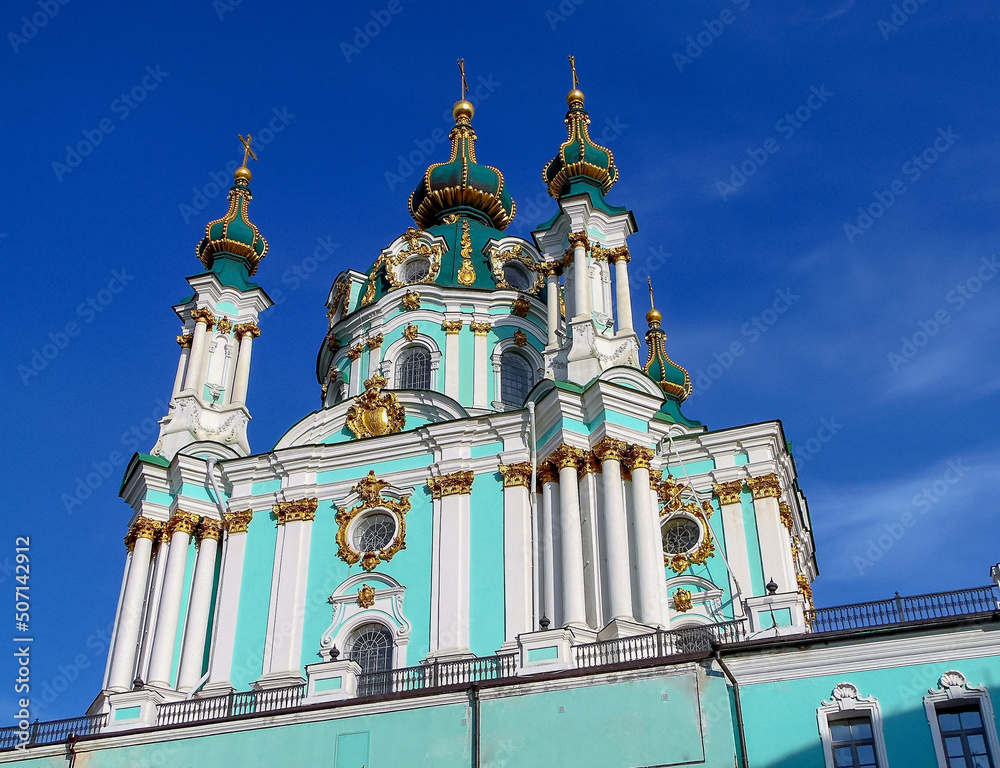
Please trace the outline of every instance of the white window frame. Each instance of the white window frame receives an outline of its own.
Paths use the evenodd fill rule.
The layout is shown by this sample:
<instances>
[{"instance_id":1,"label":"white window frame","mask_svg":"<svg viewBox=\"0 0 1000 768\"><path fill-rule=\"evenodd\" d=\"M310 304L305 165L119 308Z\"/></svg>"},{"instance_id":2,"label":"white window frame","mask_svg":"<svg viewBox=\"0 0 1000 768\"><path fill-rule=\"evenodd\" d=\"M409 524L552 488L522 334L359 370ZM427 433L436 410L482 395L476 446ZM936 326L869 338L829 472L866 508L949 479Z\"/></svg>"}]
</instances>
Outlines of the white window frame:
<instances>
[{"instance_id":1,"label":"white window frame","mask_svg":"<svg viewBox=\"0 0 1000 768\"><path fill-rule=\"evenodd\" d=\"M404 338L398 339L388 346L384 353L382 363L383 376L388 379L390 388L396 388L396 365L401 355L410 348L418 346L424 347L430 354L430 387L427 391L442 391L438 381L441 356L441 351L429 336L418 336L412 340Z\"/></svg>"},{"instance_id":2,"label":"white window frame","mask_svg":"<svg viewBox=\"0 0 1000 768\"><path fill-rule=\"evenodd\" d=\"M541 355L530 342L523 346L518 346L512 337L507 337L497 342L491 355L491 363L493 371L493 392L495 399L491 403L491 408L496 411L517 410L515 406L509 406L501 401L501 362L503 353L508 350L513 350L524 356L532 367L533 375L532 389L544 378L544 360ZM497 323L493 329L512 325L503 323ZM516 329L526 330L520 324L513 325ZM536 330L531 328L531 334L535 334Z\"/></svg>"},{"instance_id":3,"label":"white window frame","mask_svg":"<svg viewBox=\"0 0 1000 768\"><path fill-rule=\"evenodd\" d=\"M836 768L833 753L833 741L830 726L831 722L856 716L866 716L870 718L877 761L879 768L888 768L889 764L884 737L882 716L879 702L872 696L862 697L857 687L849 682L842 682L832 689L830 701L823 701L817 711L819 733L822 744L826 768Z\"/></svg>"},{"instance_id":4,"label":"white window frame","mask_svg":"<svg viewBox=\"0 0 1000 768\"><path fill-rule=\"evenodd\" d=\"M974 703L978 704L992 761L995 767L1000 759L1000 748L990 695L988 689L984 685L974 686L969 685L965 676L959 671L949 670L940 677L937 688L930 690L923 700L925 709L932 735L937 761L939 768L948 768L948 762L944 750L943 741L937 716L939 705L954 703L963 704Z\"/></svg>"}]
</instances>

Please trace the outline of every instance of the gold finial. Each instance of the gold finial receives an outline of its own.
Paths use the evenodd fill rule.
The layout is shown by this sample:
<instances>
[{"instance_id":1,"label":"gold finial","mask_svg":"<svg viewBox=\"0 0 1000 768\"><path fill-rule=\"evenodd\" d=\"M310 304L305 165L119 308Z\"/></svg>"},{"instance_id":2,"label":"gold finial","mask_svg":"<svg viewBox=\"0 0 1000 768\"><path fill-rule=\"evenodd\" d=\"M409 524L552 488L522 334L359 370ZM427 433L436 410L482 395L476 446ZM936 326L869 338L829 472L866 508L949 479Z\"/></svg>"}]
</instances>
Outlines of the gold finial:
<instances>
[{"instance_id":1,"label":"gold finial","mask_svg":"<svg viewBox=\"0 0 1000 768\"><path fill-rule=\"evenodd\" d=\"M577 72L575 64L575 56L569 54L568 58L571 66L572 80L572 89L567 96L567 103L571 105L575 102L579 102L582 104L584 101L584 95L578 86L579 84Z\"/></svg>"},{"instance_id":2,"label":"gold finial","mask_svg":"<svg viewBox=\"0 0 1000 768\"><path fill-rule=\"evenodd\" d=\"M647 277L648 286L650 298L651 309L646 316L647 322L650 326L654 326L654 322L657 327L662 319L661 313L655 309L654 296L653 289L651 281L651 277Z\"/></svg>"},{"instance_id":3,"label":"gold finial","mask_svg":"<svg viewBox=\"0 0 1000 768\"><path fill-rule=\"evenodd\" d=\"M234 176L237 180L243 179L247 181L251 180L251 172L247 166L248 158L252 158L255 161L259 160L251 147L252 135L248 133L246 139L239 133L238 137L244 149L244 155L242 165L235 171Z\"/></svg>"},{"instance_id":4,"label":"gold finial","mask_svg":"<svg viewBox=\"0 0 1000 768\"><path fill-rule=\"evenodd\" d=\"M465 61L463 57L456 60L460 69L461 79L461 99L453 106L453 116L457 121L461 118L465 118L470 121L474 114L474 106L465 98L468 90L468 85L465 73Z\"/></svg>"}]
</instances>

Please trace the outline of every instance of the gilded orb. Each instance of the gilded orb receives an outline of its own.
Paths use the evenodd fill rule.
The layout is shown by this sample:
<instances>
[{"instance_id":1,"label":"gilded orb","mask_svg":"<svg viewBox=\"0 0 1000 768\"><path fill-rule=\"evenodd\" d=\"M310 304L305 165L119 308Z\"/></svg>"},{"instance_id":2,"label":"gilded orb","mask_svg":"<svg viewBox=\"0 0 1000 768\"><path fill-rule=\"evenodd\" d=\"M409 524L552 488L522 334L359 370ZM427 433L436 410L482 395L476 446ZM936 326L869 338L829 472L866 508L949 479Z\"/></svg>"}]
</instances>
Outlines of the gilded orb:
<instances>
[{"instance_id":1,"label":"gilded orb","mask_svg":"<svg viewBox=\"0 0 1000 768\"><path fill-rule=\"evenodd\" d=\"M649 311L646 315L646 319L648 324L653 325L654 323L658 324L662 321L662 316L660 312L654 308Z\"/></svg>"},{"instance_id":2,"label":"gilded orb","mask_svg":"<svg viewBox=\"0 0 1000 768\"><path fill-rule=\"evenodd\" d=\"M584 95L582 91L574 88L567 95L567 102L570 106L575 102L584 103Z\"/></svg>"},{"instance_id":3,"label":"gilded orb","mask_svg":"<svg viewBox=\"0 0 1000 768\"><path fill-rule=\"evenodd\" d=\"M474 106L468 101L463 99L455 103L453 110L453 116L456 120L461 117L465 117L471 120L474 114Z\"/></svg>"},{"instance_id":4,"label":"gilded orb","mask_svg":"<svg viewBox=\"0 0 1000 768\"><path fill-rule=\"evenodd\" d=\"M251 171L245 166L240 166L234 173L234 177L237 181L242 179L250 182L252 176Z\"/></svg>"}]
</instances>

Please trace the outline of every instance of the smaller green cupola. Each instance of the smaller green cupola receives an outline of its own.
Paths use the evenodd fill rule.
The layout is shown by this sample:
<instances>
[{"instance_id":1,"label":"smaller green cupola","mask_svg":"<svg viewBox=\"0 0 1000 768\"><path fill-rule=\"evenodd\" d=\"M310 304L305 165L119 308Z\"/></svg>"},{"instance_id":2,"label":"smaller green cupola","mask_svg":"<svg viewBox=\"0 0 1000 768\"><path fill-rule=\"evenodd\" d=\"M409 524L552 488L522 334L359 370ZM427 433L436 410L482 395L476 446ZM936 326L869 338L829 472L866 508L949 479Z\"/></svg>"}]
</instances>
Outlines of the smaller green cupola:
<instances>
[{"instance_id":1,"label":"smaller green cupola","mask_svg":"<svg viewBox=\"0 0 1000 768\"><path fill-rule=\"evenodd\" d=\"M242 262L246 268L248 276L252 276L256 271L260 262L267 255L268 243L248 217L248 206L252 196L248 185L252 175L247 165L248 158L258 159L250 147L251 135L245 139L240 135L240 140L244 146L243 164L234 172L234 184L228 195L229 207L224 217L207 223L205 236L197 247L197 255L207 270L216 271L226 265L217 263L221 260Z\"/></svg>"},{"instance_id":2,"label":"smaller green cupola","mask_svg":"<svg viewBox=\"0 0 1000 768\"><path fill-rule=\"evenodd\" d=\"M646 317L649 328L645 335L648 351L648 358L643 368L645 372L661 389L666 397L679 403L684 401L692 392L692 385L688 371L672 361L666 352L665 345L668 336L661 328L662 314L654 307L647 313Z\"/></svg>"},{"instance_id":3,"label":"smaller green cupola","mask_svg":"<svg viewBox=\"0 0 1000 768\"><path fill-rule=\"evenodd\" d=\"M411 194L408 203L409 210L420 229L426 229L443 222L451 213L473 218L485 225L503 231L515 217L516 206L506 187L503 175L497 168L479 164L476 159L475 144L477 137L471 125L475 107L464 98L467 88L464 72L464 59L459 59L459 66L462 72L462 97L454 106L452 111L455 123L449 135L452 145L448 162L431 164L420 182Z\"/></svg>"},{"instance_id":4,"label":"smaller green cupola","mask_svg":"<svg viewBox=\"0 0 1000 768\"><path fill-rule=\"evenodd\" d=\"M566 97L569 108L565 120L568 130L568 138L561 146L556 156L544 166L542 174L550 196L557 199L581 191L589 191L596 187L602 196L607 193L618 180L618 172L612 152L607 148L595 143L589 135L590 118L584 106L584 93L579 89L574 56L569 56L572 69L573 87Z\"/></svg>"}]
</instances>

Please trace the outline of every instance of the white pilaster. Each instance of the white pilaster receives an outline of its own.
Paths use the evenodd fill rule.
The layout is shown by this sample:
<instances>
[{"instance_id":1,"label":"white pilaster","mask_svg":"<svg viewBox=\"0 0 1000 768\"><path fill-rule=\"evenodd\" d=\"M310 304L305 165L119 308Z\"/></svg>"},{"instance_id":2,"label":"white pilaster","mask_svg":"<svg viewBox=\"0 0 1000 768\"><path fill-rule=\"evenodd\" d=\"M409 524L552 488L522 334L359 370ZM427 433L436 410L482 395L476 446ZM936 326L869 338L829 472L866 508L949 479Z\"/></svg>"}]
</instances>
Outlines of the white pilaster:
<instances>
[{"instance_id":1,"label":"white pilaster","mask_svg":"<svg viewBox=\"0 0 1000 768\"><path fill-rule=\"evenodd\" d=\"M779 498L781 490L777 476L772 474L757 478L751 478L747 481L754 497L754 506L757 530L765 582L772 579L778 584L778 593L794 592L797 590L796 573L792 559L789 535L780 518Z\"/></svg>"},{"instance_id":2,"label":"white pilaster","mask_svg":"<svg viewBox=\"0 0 1000 768\"><path fill-rule=\"evenodd\" d=\"M662 550L658 519L650 505L650 481L647 449L639 451L634 445L630 456L632 477L631 486L636 532L638 588L639 621L650 626L661 626L665 624L662 608L665 585Z\"/></svg>"},{"instance_id":3,"label":"white pilaster","mask_svg":"<svg viewBox=\"0 0 1000 768\"><path fill-rule=\"evenodd\" d=\"M591 316L589 275L587 263L587 253L588 247L586 233L579 235L571 235L570 240L573 250L573 277L572 275L574 301L573 320L582 320L587 319Z\"/></svg>"},{"instance_id":4,"label":"white pilaster","mask_svg":"<svg viewBox=\"0 0 1000 768\"><path fill-rule=\"evenodd\" d=\"M207 336L210 325L214 325L214 319L207 309L193 311L192 315L195 319L194 331L183 389L193 390L200 400L202 395L204 382L204 368L207 355L208 340Z\"/></svg>"},{"instance_id":5,"label":"white pilaster","mask_svg":"<svg viewBox=\"0 0 1000 768\"><path fill-rule=\"evenodd\" d=\"M548 346L555 348L558 344L558 337L557 333L559 325L560 313L559 288L559 280L554 267L550 267L546 276L546 295Z\"/></svg>"},{"instance_id":6,"label":"white pilaster","mask_svg":"<svg viewBox=\"0 0 1000 768\"><path fill-rule=\"evenodd\" d=\"M218 544L218 538L221 534L221 523L205 518L198 529L198 551L188 607L188 614L179 665L177 689L186 692L192 689L202 676L202 672L209 617L212 600Z\"/></svg>"},{"instance_id":7,"label":"white pilaster","mask_svg":"<svg viewBox=\"0 0 1000 768\"><path fill-rule=\"evenodd\" d=\"M628 271L628 264L629 260L627 255L619 255L615 260L615 282L617 325L618 333L631 333L633 329L633 322Z\"/></svg>"},{"instance_id":8,"label":"white pilaster","mask_svg":"<svg viewBox=\"0 0 1000 768\"><path fill-rule=\"evenodd\" d=\"M517 636L533 630L533 619L531 565L532 552L529 489L531 478L531 465L527 463L501 466L504 484L504 584L505 606L505 643L516 645Z\"/></svg>"},{"instance_id":9,"label":"white pilaster","mask_svg":"<svg viewBox=\"0 0 1000 768\"><path fill-rule=\"evenodd\" d=\"M445 350L445 394L458 401L459 395L461 373L459 355L460 344L459 333L463 324L462 319L456 320L446 320L441 327L446 331Z\"/></svg>"},{"instance_id":10,"label":"white pilaster","mask_svg":"<svg viewBox=\"0 0 1000 768\"><path fill-rule=\"evenodd\" d=\"M559 471L559 530L561 571L560 575L561 597L561 613L560 622L561 626L574 625L587 628L581 524L577 467L583 458L581 449L563 446L551 457Z\"/></svg>"},{"instance_id":11,"label":"white pilaster","mask_svg":"<svg viewBox=\"0 0 1000 768\"><path fill-rule=\"evenodd\" d=\"M348 351L348 357L350 361L349 396L354 397L361 393L361 373L360 344L355 352L355 347Z\"/></svg>"},{"instance_id":12,"label":"white pilaster","mask_svg":"<svg viewBox=\"0 0 1000 768\"><path fill-rule=\"evenodd\" d=\"M236 403L245 403L248 387L250 364L253 338L259 334L257 327L252 324L237 326L237 335L239 339L239 345L236 368L232 391L231 402Z\"/></svg>"},{"instance_id":13,"label":"white pilaster","mask_svg":"<svg viewBox=\"0 0 1000 768\"><path fill-rule=\"evenodd\" d=\"M488 321L482 322L473 322L471 327L474 333L473 407L485 409L489 407L488 396L488 380L490 367L487 360L487 336L490 326Z\"/></svg>"},{"instance_id":14,"label":"white pilaster","mask_svg":"<svg viewBox=\"0 0 1000 768\"><path fill-rule=\"evenodd\" d=\"M176 369L175 379L172 390L172 398L177 396L183 388L185 374L191 350L191 339L184 337L186 340L181 347L177 370Z\"/></svg>"},{"instance_id":15,"label":"white pilaster","mask_svg":"<svg viewBox=\"0 0 1000 768\"><path fill-rule=\"evenodd\" d=\"M236 633L236 627L243 576L247 530L251 515L249 511L227 515L214 628L209 664L209 678L204 688L206 692L221 693L233 690L231 674Z\"/></svg>"},{"instance_id":16,"label":"white pilaster","mask_svg":"<svg viewBox=\"0 0 1000 768\"><path fill-rule=\"evenodd\" d=\"M164 579L161 592L156 626L154 634L147 683L155 687L171 688L173 659L179 620L179 612L183 591L189 540L199 521L198 514L176 511L167 524L170 544Z\"/></svg>"},{"instance_id":17,"label":"white pilaster","mask_svg":"<svg viewBox=\"0 0 1000 768\"><path fill-rule=\"evenodd\" d=\"M287 686L302 682L301 651L306 592L311 543L311 530L317 506L317 498L278 503L273 507L279 523L284 528L280 552L276 558L274 576L276 587L272 592L274 603L267 632L263 673L256 686L262 688Z\"/></svg>"},{"instance_id":18,"label":"white pilaster","mask_svg":"<svg viewBox=\"0 0 1000 768\"><path fill-rule=\"evenodd\" d=\"M432 618L429 659L471 656L469 645L470 515L470 492L474 477L472 471L460 471L454 473L432 477L428 482L431 491L434 511L432 566Z\"/></svg>"},{"instance_id":19,"label":"white pilaster","mask_svg":"<svg viewBox=\"0 0 1000 768\"><path fill-rule=\"evenodd\" d=\"M107 688L112 691L126 691L131 689L132 677L136 658L143 605L152 551L152 540L157 530L151 521L141 517L130 534L134 543L129 558L121 608L119 612L114 648L108 677Z\"/></svg>"},{"instance_id":20,"label":"white pilaster","mask_svg":"<svg viewBox=\"0 0 1000 768\"><path fill-rule=\"evenodd\" d=\"M608 605L610 620L621 619L632 621L631 573L628 546L628 530L624 502L620 460L625 450L625 443L606 437L594 450L602 464L602 476L601 480L605 551L608 565Z\"/></svg>"},{"instance_id":21,"label":"white pilaster","mask_svg":"<svg viewBox=\"0 0 1000 768\"><path fill-rule=\"evenodd\" d=\"M367 343L368 351L368 370L366 378L370 378L378 374L381 366L381 343Z\"/></svg>"},{"instance_id":22,"label":"white pilaster","mask_svg":"<svg viewBox=\"0 0 1000 768\"><path fill-rule=\"evenodd\" d=\"M736 480L715 485L715 492L719 499L726 547L726 558L729 565L734 615L741 616L746 614L742 601L752 596L750 565L740 492L743 484L743 480Z\"/></svg>"},{"instance_id":23,"label":"white pilaster","mask_svg":"<svg viewBox=\"0 0 1000 768\"><path fill-rule=\"evenodd\" d=\"M552 626L557 626L559 618L556 603L556 572L554 534L560 510L559 491L555 470L551 467L540 468L539 476L543 479L541 512L539 523L540 592L540 604L538 612L538 619L547 618Z\"/></svg>"}]
</instances>

